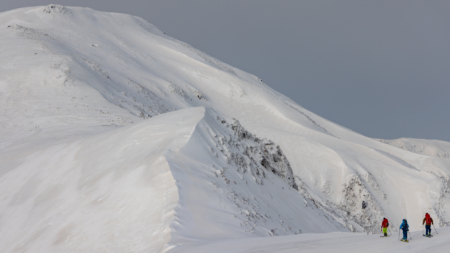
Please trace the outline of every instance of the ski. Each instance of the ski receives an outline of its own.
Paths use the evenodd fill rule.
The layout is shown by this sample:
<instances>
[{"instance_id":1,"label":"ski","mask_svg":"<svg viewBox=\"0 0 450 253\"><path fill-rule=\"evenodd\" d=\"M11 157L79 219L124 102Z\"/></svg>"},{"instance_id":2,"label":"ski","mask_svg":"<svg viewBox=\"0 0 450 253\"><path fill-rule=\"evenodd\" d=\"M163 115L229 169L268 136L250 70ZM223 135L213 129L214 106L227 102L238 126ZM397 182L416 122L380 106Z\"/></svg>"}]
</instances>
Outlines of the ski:
<instances>
[{"instance_id":1,"label":"ski","mask_svg":"<svg viewBox=\"0 0 450 253\"><path fill-rule=\"evenodd\" d=\"M430 238L434 236L432 235L424 235L426 234L422 235L425 237L429 237Z\"/></svg>"},{"instance_id":2,"label":"ski","mask_svg":"<svg viewBox=\"0 0 450 253\"><path fill-rule=\"evenodd\" d=\"M401 241L405 242L409 242L410 241L401 239Z\"/></svg>"}]
</instances>

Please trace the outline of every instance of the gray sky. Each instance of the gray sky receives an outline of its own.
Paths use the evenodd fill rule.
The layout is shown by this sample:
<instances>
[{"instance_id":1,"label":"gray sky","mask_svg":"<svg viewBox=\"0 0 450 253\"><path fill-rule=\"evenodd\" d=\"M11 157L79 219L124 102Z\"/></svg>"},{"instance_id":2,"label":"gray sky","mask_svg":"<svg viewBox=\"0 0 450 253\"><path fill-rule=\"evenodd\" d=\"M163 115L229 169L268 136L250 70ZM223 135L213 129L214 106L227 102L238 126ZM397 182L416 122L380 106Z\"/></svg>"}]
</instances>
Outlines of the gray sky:
<instances>
[{"instance_id":1,"label":"gray sky","mask_svg":"<svg viewBox=\"0 0 450 253\"><path fill-rule=\"evenodd\" d=\"M38 0L0 0L0 12L21 7L43 5L52 3L70 6L84 6L103 11L126 13L142 17L162 30L168 35L183 41L231 65L256 75L273 88L288 96L307 109L321 116L369 137L389 139L404 137L435 139L450 141L450 1L333 1L292 1L232 0L215 1L197 0L182 1L108 0L54 0L50 2Z\"/></svg>"}]
</instances>

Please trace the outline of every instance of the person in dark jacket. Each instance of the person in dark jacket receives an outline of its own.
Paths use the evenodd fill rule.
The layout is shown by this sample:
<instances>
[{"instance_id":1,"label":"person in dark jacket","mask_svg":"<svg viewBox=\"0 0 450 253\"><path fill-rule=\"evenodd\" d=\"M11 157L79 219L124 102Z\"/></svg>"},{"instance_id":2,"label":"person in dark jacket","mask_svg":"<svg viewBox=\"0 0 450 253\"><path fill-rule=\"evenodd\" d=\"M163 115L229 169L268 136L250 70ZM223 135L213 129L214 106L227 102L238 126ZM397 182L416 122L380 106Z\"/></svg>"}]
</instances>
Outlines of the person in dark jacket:
<instances>
[{"instance_id":1,"label":"person in dark jacket","mask_svg":"<svg viewBox=\"0 0 450 253\"><path fill-rule=\"evenodd\" d=\"M403 230L403 237L402 241L408 242L408 238L407 240L408 235L407 235L409 230L409 226L406 219L403 219L403 221L401 225L400 224L400 229Z\"/></svg>"},{"instance_id":2,"label":"person in dark jacket","mask_svg":"<svg viewBox=\"0 0 450 253\"><path fill-rule=\"evenodd\" d=\"M425 237L426 236L431 236L431 224L435 224L433 222L433 220L429 214L427 213L426 212L425 218L423 220L423 224L427 224L425 225L426 231Z\"/></svg>"}]
</instances>

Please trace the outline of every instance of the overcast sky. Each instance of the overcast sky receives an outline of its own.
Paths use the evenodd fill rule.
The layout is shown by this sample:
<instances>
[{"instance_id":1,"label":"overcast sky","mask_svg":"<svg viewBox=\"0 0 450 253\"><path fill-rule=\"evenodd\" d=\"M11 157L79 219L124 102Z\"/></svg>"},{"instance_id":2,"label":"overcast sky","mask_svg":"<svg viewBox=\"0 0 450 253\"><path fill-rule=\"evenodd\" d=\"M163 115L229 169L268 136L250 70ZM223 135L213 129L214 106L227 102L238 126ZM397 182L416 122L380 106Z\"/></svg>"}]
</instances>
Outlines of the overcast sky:
<instances>
[{"instance_id":1,"label":"overcast sky","mask_svg":"<svg viewBox=\"0 0 450 253\"><path fill-rule=\"evenodd\" d=\"M52 3L70 6L84 6L103 11L126 13L142 17L162 30L168 35L185 42L233 66L256 75L273 88L291 98L305 108L321 116L369 137L391 139L403 137L450 140L450 1L332 1L290 1L234 0L212 1L191 0L187 1L111 0L55 0L51 1L31 0L0 0L0 12L26 6L46 5Z\"/></svg>"}]
</instances>

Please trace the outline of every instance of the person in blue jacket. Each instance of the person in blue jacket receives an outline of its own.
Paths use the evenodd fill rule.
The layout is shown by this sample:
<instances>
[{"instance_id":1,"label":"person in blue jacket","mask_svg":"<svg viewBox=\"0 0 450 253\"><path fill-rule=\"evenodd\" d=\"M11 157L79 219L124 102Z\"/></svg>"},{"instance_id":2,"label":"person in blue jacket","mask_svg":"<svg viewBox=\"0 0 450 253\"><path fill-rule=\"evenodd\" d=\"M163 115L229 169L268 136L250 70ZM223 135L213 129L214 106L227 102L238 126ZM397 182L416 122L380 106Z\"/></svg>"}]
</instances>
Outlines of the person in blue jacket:
<instances>
[{"instance_id":1,"label":"person in blue jacket","mask_svg":"<svg viewBox=\"0 0 450 253\"><path fill-rule=\"evenodd\" d=\"M407 238L408 236L409 226L406 219L403 219L403 221L401 225L400 224L400 229L403 230L403 239L400 241L403 241L408 242Z\"/></svg>"}]
</instances>

